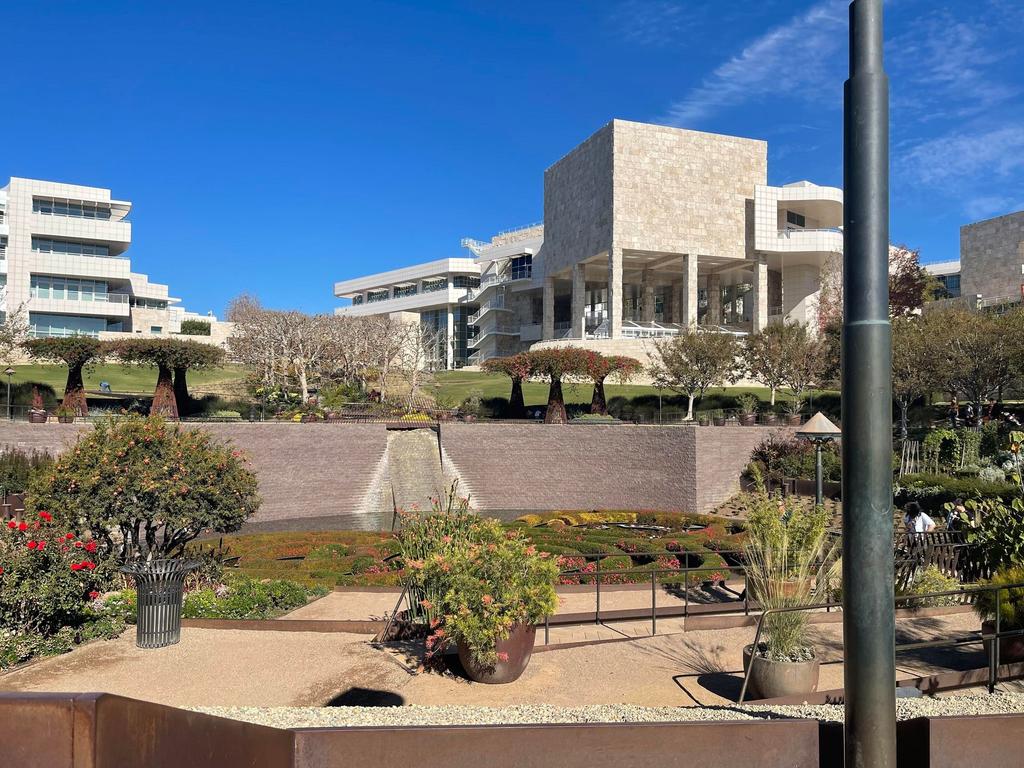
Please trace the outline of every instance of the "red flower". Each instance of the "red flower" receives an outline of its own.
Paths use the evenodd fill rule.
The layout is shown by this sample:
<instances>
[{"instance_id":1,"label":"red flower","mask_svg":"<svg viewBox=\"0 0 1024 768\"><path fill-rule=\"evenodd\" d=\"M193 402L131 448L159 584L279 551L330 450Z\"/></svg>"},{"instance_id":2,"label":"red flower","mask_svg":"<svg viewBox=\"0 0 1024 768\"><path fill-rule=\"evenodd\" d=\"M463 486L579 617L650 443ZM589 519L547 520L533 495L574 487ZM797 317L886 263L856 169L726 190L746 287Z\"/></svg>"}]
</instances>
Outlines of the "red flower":
<instances>
[{"instance_id":1,"label":"red flower","mask_svg":"<svg viewBox=\"0 0 1024 768\"><path fill-rule=\"evenodd\" d=\"M79 571L83 567L81 563L71 563L70 566L71 570L75 571Z\"/></svg>"},{"instance_id":2,"label":"red flower","mask_svg":"<svg viewBox=\"0 0 1024 768\"><path fill-rule=\"evenodd\" d=\"M30 549L35 549L38 547L38 543L34 540L31 540L27 542L26 546Z\"/></svg>"},{"instance_id":3,"label":"red flower","mask_svg":"<svg viewBox=\"0 0 1024 768\"><path fill-rule=\"evenodd\" d=\"M41 519L47 521L52 521L52 515L45 511L40 511L38 514Z\"/></svg>"},{"instance_id":4,"label":"red flower","mask_svg":"<svg viewBox=\"0 0 1024 768\"><path fill-rule=\"evenodd\" d=\"M0 573L1 575L4 571L3 567L1 565L0 567Z\"/></svg>"},{"instance_id":5,"label":"red flower","mask_svg":"<svg viewBox=\"0 0 1024 768\"><path fill-rule=\"evenodd\" d=\"M73 545L77 548L81 548L84 546L82 542L80 541L76 541Z\"/></svg>"},{"instance_id":6,"label":"red flower","mask_svg":"<svg viewBox=\"0 0 1024 768\"><path fill-rule=\"evenodd\" d=\"M23 521L23 522L19 523L18 528L18 530L23 532L27 530L29 528L28 527L27 523Z\"/></svg>"},{"instance_id":7,"label":"red flower","mask_svg":"<svg viewBox=\"0 0 1024 768\"><path fill-rule=\"evenodd\" d=\"M97 551L97 545L95 541L90 541L84 546L85 550L91 553Z\"/></svg>"},{"instance_id":8,"label":"red flower","mask_svg":"<svg viewBox=\"0 0 1024 768\"><path fill-rule=\"evenodd\" d=\"M38 549L41 550L45 548L46 544L47 543L43 540L42 540L38 542Z\"/></svg>"},{"instance_id":9,"label":"red flower","mask_svg":"<svg viewBox=\"0 0 1024 768\"><path fill-rule=\"evenodd\" d=\"M7 524L8 528L12 529L12 530L17 528L18 526L17 522L13 520L9 520Z\"/></svg>"},{"instance_id":10,"label":"red flower","mask_svg":"<svg viewBox=\"0 0 1024 768\"><path fill-rule=\"evenodd\" d=\"M90 600L96 600L100 595L99 591L94 590L89 592L89 596Z\"/></svg>"},{"instance_id":11,"label":"red flower","mask_svg":"<svg viewBox=\"0 0 1024 768\"><path fill-rule=\"evenodd\" d=\"M85 568L91 570L96 568L96 564L94 562L90 561L83 561L81 565Z\"/></svg>"},{"instance_id":12,"label":"red flower","mask_svg":"<svg viewBox=\"0 0 1024 768\"><path fill-rule=\"evenodd\" d=\"M74 539L74 534L69 532L70 533L66 533L64 537L66 540L70 540Z\"/></svg>"}]
</instances>

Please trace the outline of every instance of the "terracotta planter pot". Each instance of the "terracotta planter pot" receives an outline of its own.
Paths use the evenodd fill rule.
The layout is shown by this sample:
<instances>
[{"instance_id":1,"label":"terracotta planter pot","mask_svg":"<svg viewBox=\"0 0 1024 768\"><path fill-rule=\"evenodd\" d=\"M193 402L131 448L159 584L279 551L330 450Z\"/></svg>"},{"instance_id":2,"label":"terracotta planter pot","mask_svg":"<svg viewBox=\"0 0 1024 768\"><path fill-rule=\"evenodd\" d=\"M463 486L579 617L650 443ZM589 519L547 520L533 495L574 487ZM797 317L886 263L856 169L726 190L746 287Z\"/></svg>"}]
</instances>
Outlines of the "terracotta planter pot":
<instances>
[{"instance_id":1,"label":"terracotta planter pot","mask_svg":"<svg viewBox=\"0 0 1024 768\"><path fill-rule=\"evenodd\" d=\"M488 684L500 684L511 683L519 678L529 663L534 648L536 627L532 625L521 625L514 627L508 639L497 641L496 649L499 654L508 654L507 661L498 661L493 668L482 667L474 661L468 648L462 642L458 643L458 654L461 664L472 681Z\"/></svg>"},{"instance_id":2,"label":"terracotta planter pot","mask_svg":"<svg viewBox=\"0 0 1024 768\"><path fill-rule=\"evenodd\" d=\"M30 411L28 415L28 422L34 424L43 424L47 422L48 418L48 414L45 412Z\"/></svg>"},{"instance_id":3,"label":"terracotta planter pot","mask_svg":"<svg viewBox=\"0 0 1024 768\"><path fill-rule=\"evenodd\" d=\"M802 422L802 418L800 414L790 414L786 416L786 424L789 426L800 426Z\"/></svg>"},{"instance_id":4,"label":"terracotta planter pot","mask_svg":"<svg viewBox=\"0 0 1024 768\"><path fill-rule=\"evenodd\" d=\"M724 426L726 423L726 419L723 415L722 417L716 417L712 420L715 426Z\"/></svg>"},{"instance_id":5,"label":"terracotta planter pot","mask_svg":"<svg viewBox=\"0 0 1024 768\"><path fill-rule=\"evenodd\" d=\"M62 424L70 424L74 422L75 416L66 416L62 415L58 417L58 422Z\"/></svg>"},{"instance_id":6,"label":"terracotta planter pot","mask_svg":"<svg viewBox=\"0 0 1024 768\"><path fill-rule=\"evenodd\" d=\"M781 590L778 591L779 596L789 598L805 595L813 593L814 584L812 579L806 579L802 580L795 579L784 582L781 586ZM748 584L751 600L760 601L756 587L752 584Z\"/></svg>"},{"instance_id":7,"label":"terracotta planter pot","mask_svg":"<svg viewBox=\"0 0 1024 768\"><path fill-rule=\"evenodd\" d=\"M744 426L752 426L756 425L757 421L757 414L742 414L740 417L740 423Z\"/></svg>"},{"instance_id":8,"label":"terracotta planter pot","mask_svg":"<svg viewBox=\"0 0 1024 768\"><path fill-rule=\"evenodd\" d=\"M1024 662L1024 635L1014 637L1004 637L999 640L999 665ZM982 634L995 634L995 621L983 621L982 626ZM992 641L984 641L983 645L987 656L991 657L992 649Z\"/></svg>"},{"instance_id":9,"label":"terracotta planter pot","mask_svg":"<svg viewBox=\"0 0 1024 768\"><path fill-rule=\"evenodd\" d=\"M816 692L818 684L820 661L816 658L810 661L796 662L782 662L772 661L753 654L753 646L749 645L743 648L744 672L750 667L750 676L746 699L769 699L790 696L796 696Z\"/></svg>"},{"instance_id":10,"label":"terracotta planter pot","mask_svg":"<svg viewBox=\"0 0 1024 768\"><path fill-rule=\"evenodd\" d=\"M764 424L769 425L774 425L778 423L778 418L777 414L773 413L766 413L764 416Z\"/></svg>"},{"instance_id":11,"label":"terracotta planter pot","mask_svg":"<svg viewBox=\"0 0 1024 768\"><path fill-rule=\"evenodd\" d=\"M698 426L709 426L711 423L711 419L708 417L698 417Z\"/></svg>"}]
</instances>

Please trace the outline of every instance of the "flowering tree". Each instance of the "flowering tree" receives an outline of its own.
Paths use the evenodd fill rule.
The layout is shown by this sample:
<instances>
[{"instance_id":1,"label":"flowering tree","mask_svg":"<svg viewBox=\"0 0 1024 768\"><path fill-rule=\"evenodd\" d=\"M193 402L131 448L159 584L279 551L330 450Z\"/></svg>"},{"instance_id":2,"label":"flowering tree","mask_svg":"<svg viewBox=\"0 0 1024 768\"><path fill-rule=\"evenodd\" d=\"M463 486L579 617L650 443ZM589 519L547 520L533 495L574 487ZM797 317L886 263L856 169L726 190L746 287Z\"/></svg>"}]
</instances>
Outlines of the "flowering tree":
<instances>
[{"instance_id":1,"label":"flowering tree","mask_svg":"<svg viewBox=\"0 0 1024 768\"><path fill-rule=\"evenodd\" d=\"M215 442L207 431L169 424L159 417L131 417L103 419L56 460L49 471L40 472L31 480L25 503L30 510L59 510L71 520L80 521L99 543L100 554L124 562L140 557L153 558L179 556L187 543L204 531L228 532L237 530L260 505L256 477L246 468L241 452Z\"/></svg>"},{"instance_id":2,"label":"flowering tree","mask_svg":"<svg viewBox=\"0 0 1024 768\"><path fill-rule=\"evenodd\" d=\"M86 365L102 356L104 349L103 343L94 338L81 335L77 335L65 338L43 338L31 339L23 342L23 346L32 359L62 363L68 367L68 371L62 406L72 410L79 416L87 415L88 409L83 379L83 370Z\"/></svg>"},{"instance_id":3,"label":"flowering tree","mask_svg":"<svg viewBox=\"0 0 1024 768\"><path fill-rule=\"evenodd\" d=\"M889 310L892 318L909 316L921 308L925 302L932 298L935 291L934 280L930 279L926 269L919 263L919 251L911 249L904 245L890 247L888 256ZM843 267L841 255L833 255L823 266L820 279L821 287L818 302L818 330L832 324L841 324L843 316L843 290L842 275Z\"/></svg>"},{"instance_id":4,"label":"flowering tree","mask_svg":"<svg viewBox=\"0 0 1024 768\"><path fill-rule=\"evenodd\" d=\"M0 362L5 364L9 362L13 352L28 336L30 329L28 314L25 303L15 307L8 306L5 316L0 323ZM0 288L0 301L7 299L7 290L5 286Z\"/></svg>"},{"instance_id":5,"label":"flowering tree","mask_svg":"<svg viewBox=\"0 0 1024 768\"><path fill-rule=\"evenodd\" d=\"M707 388L731 382L736 375L736 360L739 348L734 336L728 334L688 330L670 338L654 341L657 358L649 370L658 386L674 390L688 396L687 420L692 420L695 398L702 397Z\"/></svg>"},{"instance_id":6,"label":"flowering tree","mask_svg":"<svg viewBox=\"0 0 1024 768\"><path fill-rule=\"evenodd\" d=\"M547 378L550 384L545 423L566 423L567 419L562 388L563 380L567 377L581 377L586 375L587 352L579 347L555 347L528 352L533 373Z\"/></svg>"},{"instance_id":7,"label":"flowering tree","mask_svg":"<svg viewBox=\"0 0 1024 768\"><path fill-rule=\"evenodd\" d=\"M509 402L509 413L512 418L525 418L526 412L523 390L523 381L533 373L531 357L526 352L507 357L492 358L483 362L481 366L483 370L489 373L498 373L511 377L512 387Z\"/></svg>"},{"instance_id":8,"label":"flowering tree","mask_svg":"<svg viewBox=\"0 0 1024 768\"><path fill-rule=\"evenodd\" d=\"M8 521L0 527L0 628L20 632L33 632L50 635L64 626L78 624L85 615L87 602L97 596L97 543L90 539L82 539L71 530L75 527L66 519L58 519L45 510L40 510L21 521Z\"/></svg>"},{"instance_id":9,"label":"flowering tree","mask_svg":"<svg viewBox=\"0 0 1024 768\"><path fill-rule=\"evenodd\" d=\"M642 364L636 359L625 356L605 356L597 352L585 350L586 359L585 368L585 373L594 382L594 387L590 412L594 414L607 415L607 403L604 385L607 378L611 376L616 378L623 383L642 370Z\"/></svg>"}]
</instances>

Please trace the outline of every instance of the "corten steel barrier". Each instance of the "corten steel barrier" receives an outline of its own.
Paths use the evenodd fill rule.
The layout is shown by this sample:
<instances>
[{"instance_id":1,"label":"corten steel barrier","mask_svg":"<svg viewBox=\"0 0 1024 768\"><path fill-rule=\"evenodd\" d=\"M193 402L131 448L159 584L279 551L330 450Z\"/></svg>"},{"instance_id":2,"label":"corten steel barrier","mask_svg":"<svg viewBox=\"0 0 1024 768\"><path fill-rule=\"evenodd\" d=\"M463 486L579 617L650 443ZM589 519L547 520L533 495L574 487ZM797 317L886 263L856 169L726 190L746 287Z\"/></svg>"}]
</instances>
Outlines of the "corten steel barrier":
<instances>
[{"instance_id":1,"label":"corten steel barrier","mask_svg":"<svg viewBox=\"0 0 1024 768\"><path fill-rule=\"evenodd\" d=\"M895 603L918 600L951 597L965 598L983 593L996 592L996 608L994 632L989 634L982 632L968 636L941 640L895 644L895 652L935 648L956 647L974 644L981 644L988 649L988 675L987 684L989 693L993 693L997 683L1000 664L1000 641L1005 638L1024 636L1024 629L1002 631L1000 606L1003 591L1024 588L1024 582L1013 584L966 587L956 590L901 596L895 598ZM810 611L842 607L842 603L828 602L811 605L767 609L759 616L752 648L758 647L766 617L783 613ZM746 668L738 703L744 703L753 664Z\"/></svg>"},{"instance_id":2,"label":"corten steel barrier","mask_svg":"<svg viewBox=\"0 0 1024 768\"><path fill-rule=\"evenodd\" d=\"M136 643L138 647L148 649L161 648L180 642L184 580L189 572L198 568L198 563L172 559L137 563L122 567L121 571L132 576L136 584L137 600Z\"/></svg>"},{"instance_id":3,"label":"corten steel barrier","mask_svg":"<svg viewBox=\"0 0 1024 768\"><path fill-rule=\"evenodd\" d=\"M481 768L549 768L593 768L595 754L618 768L647 768L652 764L709 768L738 764L751 768L816 768L820 762L819 724L812 720L751 720L747 721L480 726L383 727L276 729L107 694L0 694L0 764L5 768L358 768Z\"/></svg>"}]
</instances>

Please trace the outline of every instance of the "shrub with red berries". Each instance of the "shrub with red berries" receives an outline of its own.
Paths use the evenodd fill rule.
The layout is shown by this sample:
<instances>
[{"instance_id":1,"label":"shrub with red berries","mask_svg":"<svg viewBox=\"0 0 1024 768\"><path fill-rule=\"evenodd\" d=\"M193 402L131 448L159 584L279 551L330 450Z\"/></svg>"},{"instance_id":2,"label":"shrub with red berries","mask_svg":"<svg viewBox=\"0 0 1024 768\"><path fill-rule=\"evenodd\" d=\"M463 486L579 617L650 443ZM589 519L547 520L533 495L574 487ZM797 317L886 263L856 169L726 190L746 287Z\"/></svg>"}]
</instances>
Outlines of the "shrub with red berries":
<instances>
[{"instance_id":1,"label":"shrub with red berries","mask_svg":"<svg viewBox=\"0 0 1024 768\"><path fill-rule=\"evenodd\" d=\"M97 543L89 539L82 539L68 529L67 521L60 521L60 516L41 509L21 521L9 520L0 527L0 629L49 635L58 631L62 626L79 624L86 615L90 594L96 592L100 579L97 573Z\"/></svg>"}]
</instances>

